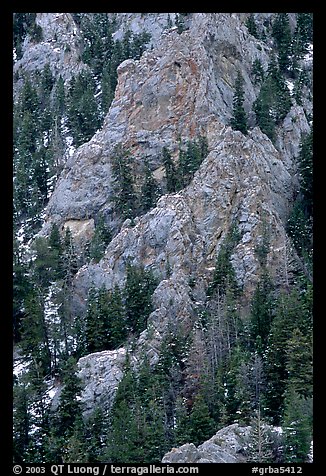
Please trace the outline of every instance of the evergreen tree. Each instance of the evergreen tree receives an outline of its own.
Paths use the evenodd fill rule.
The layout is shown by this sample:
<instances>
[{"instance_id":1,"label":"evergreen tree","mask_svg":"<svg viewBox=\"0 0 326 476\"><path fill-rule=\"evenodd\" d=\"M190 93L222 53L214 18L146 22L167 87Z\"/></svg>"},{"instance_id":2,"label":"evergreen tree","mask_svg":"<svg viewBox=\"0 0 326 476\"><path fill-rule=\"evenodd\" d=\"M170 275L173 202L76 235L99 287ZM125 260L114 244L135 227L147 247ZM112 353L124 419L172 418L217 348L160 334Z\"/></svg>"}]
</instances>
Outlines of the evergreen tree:
<instances>
[{"instance_id":1,"label":"evergreen tree","mask_svg":"<svg viewBox=\"0 0 326 476\"><path fill-rule=\"evenodd\" d=\"M64 286L68 289L71 287L73 278L78 270L78 261L73 238L71 231L69 227L65 228L65 233L63 243L63 251L61 257L61 261L59 261L60 268L62 271L63 282Z\"/></svg>"},{"instance_id":2,"label":"evergreen tree","mask_svg":"<svg viewBox=\"0 0 326 476\"><path fill-rule=\"evenodd\" d=\"M272 440L269 429L264 421L262 420L260 408L258 408L256 412L254 417L251 422L251 428L248 447L246 451L248 456L247 457L247 461L250 462L261 463L272 462L273 453L272 452Z\"/></svg>"},{"instance_id":3,"label":"evergreen tree","mask_svg":"<svg viewBox=\"0 0 326 476\"><path fill-rule=\"evenodd\" d=\"M93 236L88 246L87 252L88 258L93 259L97 264L101 260L104 255L106 249L112 238L111 232L108 226L106 225L103 217L99 216L96 222L95 231Z\"/></svg>"},{"instance_id":4,"label":"evergreen tree","mask_svg":"<svg viewBox=\"0 0 326 476\"><path fill-rule=\"evenodd\" d=\"M90 416L85 423L85 453L86 459L88 463L97 463L102 461L103 454L105 449L105 435L108 430L108 425L107 416L100 407L95 407Z\"/></svg>"},{"instance_id":5,"label":"evergreen tree","mask_svg":"<svg viewBox=\"0 0 326 476\"><path fill-rule=\"evenodd\" d=\"M258 125L265 134L273 141L275 140L275 126L281 123L291 108L292 103L289 90L281 74L276 61L273 57L267 70L267 74L263 83L259 94L253 106Z\"/></svg>"},{"instance_id":6,"label":"evergreen tree","mask_svg":"<svg viewBox=\"0 0 326 476\"><path fill-rule=\"evenodd\" d=\"M108 298L107 317L107 322L108 330L107 341L106 345L109 350L116 348L123 343L127 335L126 322L126 315L125 310L122 299L122 294L119 288L115 287L112 293L110 293Z\"/></svg>"},{"instance_id":7,"label":"evergreen tree","mask_svg":"<svg viewBox=\"0 0 326 476\"><path fill-rule=\"evenodd\" d=\"M300 193L294 205L287 223L287 231L293 242L297 252L305 261L309 267L312 260L312 242L313 216L313 131L302 139L302 142L298 162L298 166L300 177Z\"/></svg>"},{"instance_id":8,"label":"evergreen tree","mask_svg":"<svg viewBox=\"0 0 326 476\"><path fill-rule=\"evenodd\" d=\"M231 119L231 126L234 130L238 130L242 132L242 133L246 135L248 131L247 116L243 106L244 98L244 90L243 88L244 80L239 70L235 83L235 90L233 100L233 115Z\"/></svg>"},{"instance_id":9,"label":"evergreen tree","mask_svg":"<svg viewBox=\"0 0 326 476\"><path fill-rule=\"evenodd\" d=\"M88 298L88 302L86 320L86 338L87 352L90 353L96 352L104 350L105 346L104 342L106 338L106 333L105 322L99 308L98 299L98 294L94 289L90 289Z\"/></svg>"},{"instance_id":10,"label":"evergreen tree","mask_svg":"<svg viewBox=\"0 0 326 476\"><path fill-rule=\"evenodd\" d=\"M71 436L68 439L65 444L63 458L63 463L89 463L86 450L85 433L85 426L83 420L79 415L75 420Z\"/></svg>"},{"instance_id":11,"label":"evergreen tree","mask_svg":"<svg viewBox=\"0 0 326 476\"><path fill-rule=\"evenodd\" d=\"M294 387L290 386L287 390L285 396L285 408L283 426L285 435L284 442L285 449L284 452L284 460L288 463L299 463L306 462L309 451L312 438L311 425L311 419L309 415L311 411L309 408L309 403L295 391Z\"/></svg>"},{"instance_id":12,"label":"evergreen tree","mask_svg":"<svg viewBox=\"0 0 326 476\"><path fill-rule=\"evenodd\" d=\"M195 173L200 166L203 160L208 154L208 146L207 139L201 135L198 140L192 141L188 141L186 145L186 150L183 150L181 146L181 140L179 146L179 159L177 173L177 181L176 183L177 189L181 189L187 186L191 181Z\"/></svg>"},{"instance_id":13,"label":"evergreen tree","mask_svg":"<svg viewBox=\"0 0 326 476\"><path fill-rule=\"evenodd\" d=\"M126 311L127 325L131 332L135 333L137 335L147 327L147 320L152 310L152 300L151 302L152 295L157 285L157 282L152 273L141 268L135 266L127 265L127 274L126 283L124 291Z\"/></svg>"},{"instance_id":14,"label":"evergreen tree","mask_svg":"<svg viewBox=\"0 0 326 476\"><path fill-rule=\"evenodd\" d=\"M49 347L48 337L46 324L44 318L44 307L43 298L38 289L34 287L27 296L24 305L25 309L24 316L22 320L21 335L22 339L21 346L24 356L28 358L39 366L42 376L49 374L51 369L51 355Z\"/></svg>"},{"instance_id":15,"label":"evergreen tree","mask_svg":"<svg viewBox=\"0 0 326 476\"><path fill-rule=\"evenodd\" d=\"M256 343L259 336L260 340L260 352L262 352L266 347L273 316L272 312L273 308L273 301L272 292L273 290L271 280L267 272L265 271L257 285L251 303L251 333L252 343Z\"/></svg>"},{"instance_id":16,"label":"evergreen tree","mask_svg":"<svg viewBox=\"0 0 326 476\"><path fill-rule=\"evenodd\" d=\"M76 421L81 418L82 413L81 404L78 398L80 396L81 386L77 373L76 362L73 357L68 357L62 369L62 377L63 387L60 396L60 401L57 412L56 419L56 431L58 435L63 435L67 438L71 437L73 433Z\"/></svg>"},{"instance_id":17,"label":"evergreen tree","mask_svg":"<svg viewBox=\"0 0 326 476\"><path fill-rule=\"evenodd\" d=\"M261 62L257 57L253 62L251 72L252 76L253 75L255 84L262 83L264 79L265 75L265 72L262 66Z\"/></svg>"},{"instance_id":18,"label":"evergreen tree","mask_svg":"<svg viewBox=\"0 0 326 476\"><path fill-rule=\"evenodd\" d=\"M25 76L22 90L20 98L21 110L25 112L29 112L31 115L35 115L38 111L39 107L39 101L37 91L33 85L29 76Z\"/></svg>"},{"instance_id":19,"label":"evergreen tree","mask_svg":"<svg viewBox=\"0 0 326 476\"><path fill-rule=\"evenodd\" d=\"M288 383L300 397L307 398L312 397L313 381L312 362L313 358L312 349L311 335L304 335L300 329L295 328L290 339L287 342L287 347L286 351L287 359L286 367L288 374Z\"/></svg>"},{"instance_id":20,"label":"evergreen tree","mask_svg":"<svg viewBox=\"0 0 326 476\"><path fill-rule=\"evenodd\" d=\"M312 40L313 27L312 18L312 14L306 13L298 13L296 16L297 21L295 30L292 38L291 49L291 58L290 71L295 78L303 72L300 63L304 56L309 50L309 45Z\"/></svg>"},{"instance_id":21,"label":"evergreen tree","mask_svg":"<svg viewBox=\"0 0 326 476\"><path fill-rule=\"evenodd\" d=\"M287 13L280 13L276 14L272 27L272 34L275 40L278 51L278 57L280 69L283 72L287 71L289 65L289 61L291 44L291 32L289 24L289 18Z\"/></svg>"},{"instance_id":22,"label":"evergreen tree","mask_svg":"<svg viewBox=\"0 0 326 476\"><path fill-rule=\"evenodd\" d=\"M306 216L312 216L313 210L313 129L311 132L302 139L299 157L300 188L303 194L304 198L304 209L306 213Z\"/></svg>"},{"instance_id":23,"label":"evergreen tree","mask_svg":"<svg viewBox=\"0 0 326 476\"><path fill-rule=\"evenodd\" d=\"M120 290L117 286L113 292L108 291L103 287L98 290L91 288L89 293L86 320L85 333L86 337L85 342L85 350L82 349L82 342L79 343L83 352L98 352L104 350L111 350L116 348L121 345L126 337L126 320L125 311Z\"/></svg>"},{"instance_id":24,"label":"evergreen tree","mask_svg":"<svg viewBox=\"0 0 326 476\"><path fill-rule=\"evenodd\" d=\"M148 164L145 164L145 173L144 182L141 191L141 204L142 212L145 213L155 206L159 194L158 187L157 183L153 176Z\"/></svg>"},{"instance_id":25,"label":"evergreen tree","mask_svg":"<svg viewBox=\"0 0 326 476\"><path fill-rule=\"evenodd\" d=\"M175 24L177 27L178 34L180 34L187 29L185 25L185 21L182 15L177 13L175 17Z\"/></svg>"},{"instance_id":26,"label":"evergreen tree","mask_svg":"<svg viewBox=\"0 0 326 476\"><path fill-rule=\"evenodd\" d=\"M102 92L101 101L101 105L102 115L105 116L105 115L108 111L114 97L114 89L112 89L112 83L110 75L111 75L111 66L110 62L109 62L104 65L102 74L101 85Z\"/></svg>"},{"instance_id":27,"label":"evergreen tree","mask_svg":"<svg viewBox=\"0 0 326 476\"><path fill-rule=\"evenodd\" d=\"M287 367L288 363L287 350L288 346L288 342L291 337L293 332L296 327L305 333L311 332L311 312L309 302L303 294L299 295L298 290L294 289L288 294L281 294L277 303L275 316L272 323L271 330L265 355L266 361L266 389L264 393L264 406L267 416L272 417L274 425L279 423L284 411L284 394L289 376ZM295 378L293 374L291 378Z\"/></svg>"},{"instance_id":28,"label":"evergreen tree","mask_svg":"<svg viewBox=\"0 0 326 476\"><path fill-rule=\"evenodd\" d=\"M177 174L175 166L172 160L171 155L168 149L164 146L162 150L163 159L163 163L165 170L166 182L167 192L170 193L175 193L177 189Z\"/></svg>"},{"instance_id":29,"label":"evergreen tree","mask_svg":"<svg viewBox=\"0 0 326 476\"><path fill-rule=\"evenodd\" d=\"M253 411L260 412L260 408L263 392L265 388L265 380L263 359L257 351L250 357L246 355L243 351L240 355L242 358L237 368L235 368L236 376L236 383L235 398L238 403L237 415L237 419L244 423L249 424L253 414Z\"/></svg>"},{"instance_id":30,"label":"evergreen tree","mask_svg":"<svg viewBox=\"0 0 326 476\"><path fill-rule=\"evenodd\" d=\"M141 55L142 55L145 48L145 45L149 43L151 36L149 33L145 31L141 33L133 36L131 44L131 57L136 59L140 59Z\"/></svg>"},{"instance_id":31,"label":"evergreen tree","mask_svg":"<svg viewBox=\"0 0 326 476\"><path fill-rule=\"evenodd\" d=\"M227 288L231 289L235 294L239 291L235 275L235 272L231 262L231 255L240 238L239 232L235 226L233 226L227 236L224 243L223 243L217 256L215 268L212 282L209 286L207 294L210 298L216 291L221 296L226 293Z\"/></svg>"},{"instance_id":32,"label":"evergreen tree","mask_svg":"<svg viewBox=\"0 0 326 476\"><path fill-rule=\"evenodd\" d=\"M44 105L48 105L50 97L55 81L49 63L46 63L46 64L41 74L41 98L43 102Z\"/></svg>"},{"instance_id":33,"label":"evergreen tree","mask_svg":"<svg viewBox=\"0 0 326 476\"><path fill-rule=\"evenodd\" d=\"M256 23L254 17L255 16L251 13L250 13L246 21L246 26L248 29L249 33L255 37L255 38L259 39L259 36Z\"/></svg>"},{"instance_id":34,"label":"evergreen tree","mask_svg":"<svg viewBox=\"0 0 326 476\"><path fill-rule=\"evenodd\" d=\"M207 405L202 396L200 394L196 396L189 418L189 431L191 442L197 446L202 443L206 440L213 436L215 429L214 422L210 415Z\"/></svg>"},{"instance_id":35,"label":"evergreen tree","mask_svg":"<svg viewBox=\"0 0 326 476\"><path fill-rule=\"evenodd\" d=\"M25 461L25 454L29 444L30 438L29 434L30 424L30 417L28 409L28 398L25 385L21 385L15 384L13 391L13 406L14 410L13 417L13 461L16 463L21 463Z\"/></svg>"},{"instance_id":36,"label":"evergreen tree","mask_svg":"<svg viewBox=\"0 0 326 476\"><path fill-rule=\"evenodd\" d=\"M115 180L115 203L118 211L124 219L135 217L138 208L136 192L131 167L131 160L128 153L122 150L121 146L116 146L112 167Z\"/></svg>"},{"instance_id":37,"label":"evergreen tree","mask_svg":"<svg viewBox=\"0 0 326 476\"><path fill-rule=\"evenodd\" d=\"M68 106L67 110L68 122L76 147L87 141L92 137L100 125L99 108L96 100L94 96L96 91L96 86L93 76L88 72L81 72L74 78L70 82L68 93Z\"/></svg>"},{"instance_id":38,"label":"evergreen tree","mask_svg":"<svg viewBox=\"0 0 326 476\"><path fill-rule=\"evenodd\" d=\"M22 319L24 316L24 303L31 291L32 284L29 278L27 264L23 260L19 246L18 240L14 236L13 247L13 332L14 342L19 342L21 338L20 332L21 332Z\"/></svg>"},{"instance_id":39,"label":"evergreen tree","mask_svg":"<svg viewBox=\"0 0 326 476\"><path fill-rule=\"evenodd\" d=\"M187 410L187 407L182 397L178 396L175 403L175 414L174 437L175 445L180 446L190 441L191 441L189 417Z\"/></svg>"},{"instance_id":40,"label":"evergreen tree","mask_svg":"<svg viewBox=\"0 0 326 476\"><path fill-rule=\"evenodd\" d=\"M60 119L63 117L65 111L66 101L66 97L64 81L61 75L60 75L56 82L54 92L53 107L55 115Z\"/></svg>"}]
</instances>

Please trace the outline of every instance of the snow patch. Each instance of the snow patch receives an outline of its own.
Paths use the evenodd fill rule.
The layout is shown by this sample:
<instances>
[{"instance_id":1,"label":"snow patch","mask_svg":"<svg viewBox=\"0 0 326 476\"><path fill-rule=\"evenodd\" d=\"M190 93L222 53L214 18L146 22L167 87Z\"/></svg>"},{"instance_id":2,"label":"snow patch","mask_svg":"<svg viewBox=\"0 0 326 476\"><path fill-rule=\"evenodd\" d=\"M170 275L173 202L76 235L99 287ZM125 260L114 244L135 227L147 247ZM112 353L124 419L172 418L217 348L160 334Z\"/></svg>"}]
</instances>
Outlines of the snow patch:
<instances>
[{"instance_id":1,"label":"snow patch","mask_svg":"<svg viewBox=\"0 0 326 476\"><path fill-rule=\"evenodd\" d=\"M303 57L305 63L312 63L313 59L313 45L314 44L310 43L307 48L308 52L304 55L304 59Z\"/></svg>"},{"instance_id":2,"label":"snow patch","mask_svg":"<svg viewBox=\"0 0 326 476\"><path fill-rule=\"evenodd\" d=\"M307 456L308 456L308 462L311 463L313 462L313 441L311 441L310 450Z\"/></svg>"},{"instance_id":3,"label":"snow patch","mask_svg":"<svg viewBox=\"0 0 326 476\"><path fill-rule=\"evenodd\" d=\"M26 360L20 360L16 362L18 363L14 363L13 368L13 373L17 378L18 379L25 373L27 372L30 362Z\"/></svg>"},{"instance_id":4,"label":"snow patch","mask_svg":"<svg viewBox=\"0 0 326 476\"><path fill-rule=\"evenodd\" d=\"M293 93L294 86L294 82L289 80L286 80L286 84L291 94Z\"/></svg>"},{"instance_id":5,"label":"snow patch","mask_svg":"<svg viewBox=\"0 0 326 476\"><path fill-rule=\"evenodd\" d=\"M73 138L72 136L68 136L65 138L66 146L67 148L65 152L65 156L71 157L74 153L76 149L73 145Z\"/></svg>"}]
</instances>

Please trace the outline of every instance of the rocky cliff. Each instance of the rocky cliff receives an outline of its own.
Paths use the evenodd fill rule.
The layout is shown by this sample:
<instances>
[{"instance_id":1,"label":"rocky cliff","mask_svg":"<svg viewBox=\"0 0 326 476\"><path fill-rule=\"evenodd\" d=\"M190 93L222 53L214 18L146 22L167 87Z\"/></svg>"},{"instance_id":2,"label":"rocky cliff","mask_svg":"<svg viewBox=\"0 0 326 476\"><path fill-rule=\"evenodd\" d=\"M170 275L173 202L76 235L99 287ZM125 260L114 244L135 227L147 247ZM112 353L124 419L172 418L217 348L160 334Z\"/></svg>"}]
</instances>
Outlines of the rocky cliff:
<instances>
[{"instance_id":1,"label":"rocky cliff","mask_svg":"<svg viewBox=\"0 0 326 476\"><path fill-rule=\"evenodd\" d=\"M136 219L135 226L124 224L108 247L101 263L82 266L75 278L74 310L78 313L84 313L88 289L104 285L109 289L124 282L128 260L156 271L161 281L154 295L154 311L148 320L156 332L154 341L147 338L147 330L140 338L140 342L145 342L157 353L159 336L164 335L164 328L171 319L184 321L194 313L194 304L189 296L188 275L195 277L198 301L207 288L220 247L232 223L237 221L242 236L233 253L232 260L238 281L249 298L257 282L260 268L255 251L261 240L263 225L272 231L267 265L279 285L289 284L291 273L300 267L296 254L289 243L284 227L288 216L296 184L294 159L298 153L301 134L310 130L303 107L293 106L279 129L279 142L275 145L257 128L253 128L246 137L228 126L232 110L233 87L238 69L245 81L245 107L249 113L258 92L250 73L252 62L258 57L266 68L270 52L267 46L250 35L245 25L243 14L195 14L188 30L179 35L175 29L164 31L152 50L145 52L139 61L127 60L118 67L118 83L114 99L102 128L90 141L79 148L66 164L46 210L48 225L54 221L60 224L75 223L79 231L100 212L105 214L108 223L119 229L113 209L112 158L114 147L119 144L132 151L139 174L144 158L148 159L153 172L164 181L161 153L164 145L170 148L176 157L178 139L185 141L202 134L208 137L209 153L189 186L177 194L164 195L149 213ZM172 276L166 276L167 262L172 269Z\"/></svg>"},{"instance_id":2,"label":"rocky cliff","mask_svg":"<svg viewBox=\"0 0 326 476\"><path fill-rule=\"evenodd\" d=\"M189 334L201 303L205 302L208 287L213 277L217 257L233 224L237 225L241 237L232 251L231 259L237 282L243 291L243 305L247 307L261 275L262 267L257 251L266 229L269 234L267 268L277 288L292 286L302 264L288 237L285 227L298 186L296 163L302 135L310 131L309 116L313 108L308 96L299 106L294 100L290 110L276 131L277 139L273 142L256 126L253 106L260 89L253 80L252 65L257 58L266 71L273 54L273 47L250 34L246 25L248 14L224 13L193 13L187 20L187 29L180 33L175 26L175 14L171 14L172 27L166 28L167 14L117 14L116 40L129 29L135 33L146 31L152 35L149 47L139 60L127 59L118 66L118 81L113 101L102 126L89 141L78 148L67 160L45 211L45 221L39 236L47 236L53 224L70 228L77 244L87 242L94 235L94 222L100 214L114 233L101 261L84 264L74 276L72 298L72 318L85 316L89 289L104 287L110 290L125 283L128 264L139 265L153 272L159 283L153 295L153 310L148 318L147 327L139 336L131 354L135 367L146 352L152 365L158 361L161 343L171 323L180 326ZM151 210L132 221L124 220L115 211L115 184L112 169L116 147L120 145L133 155L133 172L138 180L143 176L146 161L160 186L166 192L166 180L162 156L163 146L168 148L176 164L178 159L179 145L202 135L208 138L208 152L190 183L177 193L164 193ZM14 66L18 73L40 69L41 61L49 62L54 73L68 80L85 66L79 59L81 43L78 26L70 14L37 14L37 23L43 30L43 42L37 45L27 38L23 47L23 56ZM114 350L94 353L81 358L78 363L79 373L83 383L82 399L86 413L98 404L110 408L123 373L127 346ZM196 462L236 462L241 461L247 427L241 428L236 424L223 430L197 448L190 443L174 450L163 457L163 463ZM230 128L235 82L239 71L244 79L244 107L248 117L249 131L247 135ZM272 14L255 14L257 25L264 30ZM291 28L295 29L295 16L291 14Z\"/></svg>"},{"instance_id":3,"label":"rocky cliff","mask_svg":"<svg viewBox=\"0 0 326 476\"><path fill-rule=\"evenodd\" d=\"M218 431L214 436L197 447L193 443L185 444L178 448L174 448L162 458L162 463L237 463L246 462L245 452L248 444L248 438L252 427L241 427L237 424L233 424Z\"/></svg>"}]
</instances>

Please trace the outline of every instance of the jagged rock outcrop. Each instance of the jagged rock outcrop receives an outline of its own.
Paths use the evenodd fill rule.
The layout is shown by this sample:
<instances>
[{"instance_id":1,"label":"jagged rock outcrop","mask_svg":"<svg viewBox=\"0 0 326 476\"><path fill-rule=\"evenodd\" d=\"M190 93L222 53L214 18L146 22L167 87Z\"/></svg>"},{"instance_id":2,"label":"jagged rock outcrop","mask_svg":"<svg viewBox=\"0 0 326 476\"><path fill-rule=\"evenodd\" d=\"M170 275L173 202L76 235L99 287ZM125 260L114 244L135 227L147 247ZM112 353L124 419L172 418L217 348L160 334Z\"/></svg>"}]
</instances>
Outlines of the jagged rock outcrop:
<instances>
[{"instance_id":1,"label":"jagged rock outcrop","mask_svg":"<svg viewBox=\"0 0 326 476\"><path fill-rule=\"evenodd\" d=\"M118 67L118 83L114 100L101 130L94 136L90 142L81 146L67 163L47 208L47 212L51 220L80 219L105 211L109 219L112 214L112 179L110 161L114 147L120 142L125 149L130 149L139 172L145 158L149 159L151 168L155 171L161 165L160 156L163 145L168 146L176 155L179 136L184 140L195 137L200 133L212 138L211 128L216 135L216 122L228 123L232 109L233 87L238 67L243 74L246 87L246 107L249 108L255 98L255 92L249 77L251 62L257 57L261 58L263 64L267 64L268 56L264 49L257 50L257 41L247 35L245 26L237 19L224 14L197 14L196 13L190 29L179 35L175 30L165 32L152 51L146 51L139 61L127 60ZM246 56L246 62L242 61Z\"/></svg>"},{"instance_id":2,"label":"jagged rock outcrop","mask_svg":"<svg viewBox=\"0 0 326 476\"><path fill-rule=\"evenodd\" d=\"M114 19L117 24L117 29L113 35L114 40L121 40L123 36L128 30L135 34L139 34L145 32L151 35L149 46L154 46L159 39L163 32L165 30L175 23L176 13L115 13L113 14L108 14Z\"/></svg>"},{"instance_id":3,"label":"jagged rock outcrop","mask_svg":"<svg viewBox=\"0 0 326 476\"><path fill-rule=\"evenodd\" d=\"M120 381L123 375L123 367L125 362L126 352L125 348L121 348L116 350L93 353L79 359L78 364L79 371L78 375L83 385L81 397L83 402L85 415L92 411L99 403L106 408L110 408Z\"/></svg>"},{"instance_id":4,"label":"jagged rock outcrop","mask_svg":"<svg viewBox=\"0 0 326 476\"><path fill-rule=\"evenodd\" d=\"M178 448L174 448L163 456L162 463L236 463L245 462L246 458L243 454L246 448L251 428L250 426L242 427L235 423L224 428L218 431L214 436L197 447L191 443L185 444Z\"/></svg>"},{"instance_id":5,"label":"jagged rock outcrop","mask_svg":"<svg viewBox=\"0 0 326 476\"><path fill-rule=\"evenodd\" d=\"M48 63L50 67L54 77L61 76L66 82L87 66L80 60L81 48L81 35L71 13L37 13L35 22L42 30L42 41L36 42L27 35L22 47L23 57L14 64L14 74L20 78L26 72L30 74L42 71ZM15 90L19 90L21 81L19 80L15 82Z\"/></svg>"},{"instance_id":6,"label":"jagged rock outcrop","mask_svg":"<svg viewBox=\"0 0 326 476\"><path fill-rule=\"evenodd\" d=\"M269 46L251 36L245 25L246 14L198 14L192 15L188 30L179 35L175 29L165 30L151 51L146 51L138 61L126 60L118 68L118 83L114 98L101 130L87 143L78 148L66 163L46 210L47 222L41 233L47 234L53 221L63 225L80 222L79 231L100 212L116 234L99 264L92 263L81 268L75 277L73 303L74 313L84 315L89 287L105 286L110 289L125 282L127 261L152 269L161 281L153 296L154 310L148 320L148 328L140 336L137 347L139 353L148 352L153 363L157 358L161 338L168 323L181 323L186 330L195 311L194 296L204 296L213 271L217 254L233 222L238 224L241 237L231 256L238 282L244 287L244 295L249 299L259 278L260 266L255 250L260 243L264 226L270 231L270 249L267 259L269 269L277 285L284 285L298 265L295 253L291 250L284 227L296 185L292 160L298 153L301 133L309 131L309 125L302 107L294 106L285 119L275 145L257 128L252 128L247 136L228 127L231 115L235 79L239 69L244 79L245 109L249 112L258 93L251 77L252 62L258 57L266 69L271 51ZM114 192L111 160L117 143L130 150L134 158L134 175L141 175L145 159L164 186L161 152L166 145L177 158L179 137L184 141L196 138L200 133L208 138L209 153L188 187L178 193L162 196L153 210L135 219L135 227L127 222L122 226L114 210ZM105 353L106 365L111 368L113 354ZM189 275L195 279L195 290L189 290ZM102 389L97 394L113 393ZM87 358L79 363L84 369ZM88 395L94 395L97 391L93 389Z\"/></svg>"}]
</instances>

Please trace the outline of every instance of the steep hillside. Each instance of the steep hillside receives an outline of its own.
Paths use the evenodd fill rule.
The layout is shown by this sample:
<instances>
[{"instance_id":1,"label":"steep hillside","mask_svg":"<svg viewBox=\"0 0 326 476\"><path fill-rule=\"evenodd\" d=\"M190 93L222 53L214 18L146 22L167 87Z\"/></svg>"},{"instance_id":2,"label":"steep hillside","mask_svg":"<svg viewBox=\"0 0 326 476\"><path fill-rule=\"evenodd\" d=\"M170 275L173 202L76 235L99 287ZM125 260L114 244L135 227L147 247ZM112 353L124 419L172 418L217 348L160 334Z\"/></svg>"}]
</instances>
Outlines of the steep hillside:
<instances>
[{"instance_id":1,"label":"steep hillside","mask_svg":"<svg viewBox=\"0 0 326 476\"><path fill-rule=\"evenodd\" d=\"M311 442L312 360L312 14L171 13L63 14L15 14L14 161L15 251L14 260L14 332L16 361L14 445L16 461L97 462L166 462L307 461ZM263 428L263 445L257 441L257 427ZM174 445L182 448L165 455Z\"/></svg>"}]
</instances>

